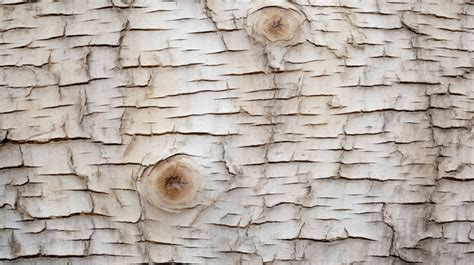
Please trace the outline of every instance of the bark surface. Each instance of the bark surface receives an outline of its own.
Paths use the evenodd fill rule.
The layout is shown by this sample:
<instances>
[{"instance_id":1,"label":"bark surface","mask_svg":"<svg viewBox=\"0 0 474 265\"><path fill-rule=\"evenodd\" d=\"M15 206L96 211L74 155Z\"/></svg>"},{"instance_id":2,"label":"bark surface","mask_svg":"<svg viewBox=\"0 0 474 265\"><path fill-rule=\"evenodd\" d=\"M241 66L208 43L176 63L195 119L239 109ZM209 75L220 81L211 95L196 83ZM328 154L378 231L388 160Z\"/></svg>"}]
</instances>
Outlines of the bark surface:
<instances>
[{"instance_id":1,"label":"bark surface","mask_svg":"<svg viewBox=\"0 0 474 265\"><path fill-rule=\"evenodd\" d=\"M0 264L113 264L167 262L227 264L474 264L474 148L473 125L474 101L474 3L469 0L402 0L386 1L364 0L228 1L76 0L52 1L0 0Z\"/></svg>"}]
</instances>

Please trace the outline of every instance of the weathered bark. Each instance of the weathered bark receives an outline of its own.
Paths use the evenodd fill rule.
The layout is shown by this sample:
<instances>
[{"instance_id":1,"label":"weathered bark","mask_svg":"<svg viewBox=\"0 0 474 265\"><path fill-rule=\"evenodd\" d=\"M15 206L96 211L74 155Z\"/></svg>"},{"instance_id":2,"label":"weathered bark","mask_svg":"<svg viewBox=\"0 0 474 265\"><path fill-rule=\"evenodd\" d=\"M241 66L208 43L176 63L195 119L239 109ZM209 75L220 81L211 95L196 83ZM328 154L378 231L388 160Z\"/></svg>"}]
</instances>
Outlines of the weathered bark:
<instances>
[{"instance_id":1,"label":"weathered bark","mask_svg":"<svg viewBox=\"0 0 474 265\"><path fill-rule=\"evenodd\" d=\"M300 264L408 264L474 264L474 159L473 120L474 106L473 57L474 4L467 0L435 1L400 0L392 1L325 0L269 1L222 1L82 0L48 1L0 0L0 228L0 259L2 263L29 264L116 264L150 262L173 262L223 264Z\"/></svg>"}]
</instances>

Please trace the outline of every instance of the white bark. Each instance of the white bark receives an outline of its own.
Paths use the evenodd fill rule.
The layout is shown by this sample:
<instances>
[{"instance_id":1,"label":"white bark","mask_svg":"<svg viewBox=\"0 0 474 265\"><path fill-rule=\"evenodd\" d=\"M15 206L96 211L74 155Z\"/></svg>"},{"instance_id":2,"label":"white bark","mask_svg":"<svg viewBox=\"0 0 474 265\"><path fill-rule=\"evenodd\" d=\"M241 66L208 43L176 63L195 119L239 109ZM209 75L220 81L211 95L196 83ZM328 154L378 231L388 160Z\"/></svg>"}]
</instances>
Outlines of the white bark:
<instances>
[{"instance_id":1,"label":"white bark","mask_svg":"<svg viewBox=\"0 0 474 265\"><path fill-rule=\"evenodd\" d=\"M222 1L82 0L52 1L0 0L0 262L7 264L118 264L152 262L171 262L221 264L408 264L474 264L474 156L473 117L474 109L473 54L474 4L468 0L435 1L398 0L394 1L323 0L269 1ZM164 171L173 181L159 178Z\"/></svg>"}]
</instances>

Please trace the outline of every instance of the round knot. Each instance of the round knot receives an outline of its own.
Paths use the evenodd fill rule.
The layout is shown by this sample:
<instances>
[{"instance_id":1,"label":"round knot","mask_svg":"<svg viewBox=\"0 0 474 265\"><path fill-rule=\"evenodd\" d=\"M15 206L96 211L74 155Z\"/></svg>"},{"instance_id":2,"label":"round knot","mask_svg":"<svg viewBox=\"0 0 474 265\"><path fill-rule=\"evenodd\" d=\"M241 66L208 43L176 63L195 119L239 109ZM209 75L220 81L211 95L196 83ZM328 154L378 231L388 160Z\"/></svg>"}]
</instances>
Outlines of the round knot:
<instances>
[{"instance_id":1,"label":"round knot","mask_svg":"<svg viewBox=\"0 0 474 265\"><path fill-rule=\"evenodd\" d=\"M174 156L163 161L146 170L145 171L141 180L139 183L139 192L152 204L164 210L174 212L190 207L192 202L196 195L201 185L201 177L192 165L190 160L181 156Z\"/></svg>"},{"instance_id":2,"label":"round knot","mask_svg":"<svg viewBox=\"0 0 474 265\"><path fill-rule=\"evenodd\" d=\"M249 30L251 35L256 39L260 41L271 41L269 42L287 41L291 42L292 39L301 31L301 27L304 21L304 15L296 9L277 6L266 6L251 12L248 16L246 25Z\"/></svg>"}]
</instances>

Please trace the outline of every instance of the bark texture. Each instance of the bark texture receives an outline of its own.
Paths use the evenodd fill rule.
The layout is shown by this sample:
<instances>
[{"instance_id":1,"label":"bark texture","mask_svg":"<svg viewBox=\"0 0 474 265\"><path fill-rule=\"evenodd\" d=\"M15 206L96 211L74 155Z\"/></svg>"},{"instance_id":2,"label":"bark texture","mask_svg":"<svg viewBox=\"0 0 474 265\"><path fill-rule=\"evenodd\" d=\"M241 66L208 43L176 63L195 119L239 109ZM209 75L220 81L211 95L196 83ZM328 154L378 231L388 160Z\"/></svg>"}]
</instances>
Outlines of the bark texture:
<instances>
[{"instance_id":1,"label":"bark texture","mask_svg":"<svg viewBox=\"0 0 474 265\"><path fill-rule=\"evenodd\" d=\"M115 264L159 262L227 264L474 264L474 155L473 120L474 106L473 57L474 3L470 0L364 0L228 1L78 0L50 1L0 0L0 262L6 264Z\"/></svg>"}]
</instances>

